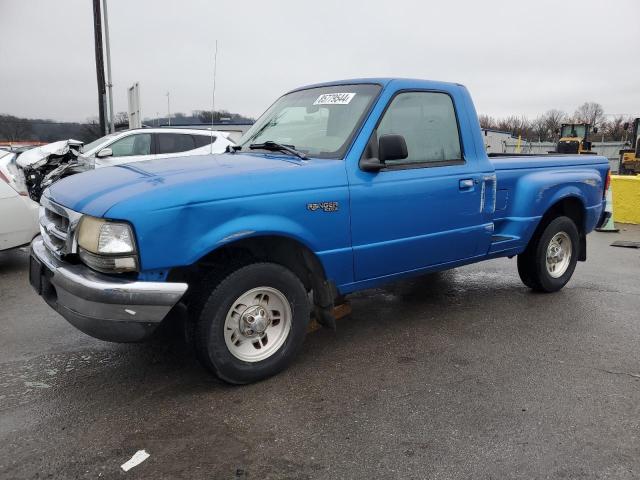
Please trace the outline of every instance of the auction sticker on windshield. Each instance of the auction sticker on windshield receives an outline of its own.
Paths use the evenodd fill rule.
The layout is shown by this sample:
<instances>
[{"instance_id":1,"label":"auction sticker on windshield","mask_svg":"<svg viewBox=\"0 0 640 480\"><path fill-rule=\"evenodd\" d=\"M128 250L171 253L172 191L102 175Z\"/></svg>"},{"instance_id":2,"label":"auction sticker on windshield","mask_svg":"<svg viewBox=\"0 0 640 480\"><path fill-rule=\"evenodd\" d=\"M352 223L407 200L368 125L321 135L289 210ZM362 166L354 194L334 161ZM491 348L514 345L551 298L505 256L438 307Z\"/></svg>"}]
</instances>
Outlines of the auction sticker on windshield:
<instances>
[{"instance_id":1,"label":"auction sticker on windshield","mask_svg":"<svg viewBox=\"0 0 640 480\"><path fill-rule=\"evenodd\" d=\"M356 94L354 93L329 93L320 95L312 105L344 105L349 104Z\"/></svg>"}]
</instances>

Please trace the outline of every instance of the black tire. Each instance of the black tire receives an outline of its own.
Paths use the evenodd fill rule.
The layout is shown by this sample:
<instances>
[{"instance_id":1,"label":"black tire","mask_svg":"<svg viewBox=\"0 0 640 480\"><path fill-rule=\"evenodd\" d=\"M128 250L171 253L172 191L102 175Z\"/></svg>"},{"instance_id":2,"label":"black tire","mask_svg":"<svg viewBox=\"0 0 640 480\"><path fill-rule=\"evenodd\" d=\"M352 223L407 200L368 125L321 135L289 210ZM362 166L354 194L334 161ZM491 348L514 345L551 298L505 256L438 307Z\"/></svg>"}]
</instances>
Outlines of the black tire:
<instances>
[{"instance_id":1,"label":"black tire","mask_svg":"<svg viewBox=\"0 0 640 480\"><path fill-rule=\"evenodd\" d=\"M540 231L536 233L523 253L518 256L517 262L519 275L523 283L528 287L536 291L548 293L555 292L563 288L573 275L579 255L580 244L578 230L574 222L566 216L561 216L552 220ZM546 260L547 249L553 237L563 231L568 237L571 243L571 257L566 270L561 276L554 278L547 269Z\"/></svg>"},{"instance_id":2,"label":"black tire","mask_svg":"<svg viewBox=\"0 0 640 480\"><path fill-rule=\"evenodd\" d=\"M190 313L195 324L193 338L196 354L200 362L222 380L234 384L245 384L261 380L276 374L288 366L302 346L310 318L310 305L305 287L297 276L285 267L272 263L254 263L239 268L222 279L211 277L192 300L194 305ZM266 359L254 362L243 361L232 354L226 344L224 334L224 326L227 315L234 301L246 292L259 287L270 287L282 293L288 302L291 310L291 328L282 346Z\"/></svg>"}]
</instances>

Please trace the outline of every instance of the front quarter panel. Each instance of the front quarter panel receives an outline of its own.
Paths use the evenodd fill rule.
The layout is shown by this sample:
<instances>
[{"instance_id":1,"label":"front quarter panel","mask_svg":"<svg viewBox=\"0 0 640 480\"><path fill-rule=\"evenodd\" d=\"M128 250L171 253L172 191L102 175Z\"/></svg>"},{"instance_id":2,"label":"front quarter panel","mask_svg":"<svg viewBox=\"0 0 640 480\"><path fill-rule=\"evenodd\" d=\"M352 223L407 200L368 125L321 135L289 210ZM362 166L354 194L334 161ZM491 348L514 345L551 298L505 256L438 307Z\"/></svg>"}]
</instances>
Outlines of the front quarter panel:
<instances>
[{"instance_id":1,"label":"front quarter panel","mask_svg":"<svg viewBox=\"0 0 640 480\"><path fill-rule=\"evenodd\" d=\"M114 219L125 218L134 225L140 251L142 271L168 270L174 267L191 265L209 253L225 245L241 239L255 236L276 235L297 240L317 254L329 277L337 283L346 283L352 280L353 271L351 257L349 218L349 200L344 162L337 160L311 160L308 164L278 172L270 172L258 177L248 175L231 178L226 181L196 186L176 207L153 207L163 203L152 198L141 199L138 205L122 204L110 209L107 216ZM202 201L208 187L210 200ZM332 211L332 205L324 202L335 202L336 209Z\"/></svg>"}]
</instances>

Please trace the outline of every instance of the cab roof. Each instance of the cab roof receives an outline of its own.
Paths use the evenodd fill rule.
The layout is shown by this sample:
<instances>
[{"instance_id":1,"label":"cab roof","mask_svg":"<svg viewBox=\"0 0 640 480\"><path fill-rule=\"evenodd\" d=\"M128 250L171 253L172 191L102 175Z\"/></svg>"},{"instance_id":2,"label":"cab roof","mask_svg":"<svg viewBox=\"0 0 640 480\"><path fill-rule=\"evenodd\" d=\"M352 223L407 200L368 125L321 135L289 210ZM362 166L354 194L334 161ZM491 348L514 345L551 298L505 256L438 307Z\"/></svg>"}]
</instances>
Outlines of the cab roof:
<instances>
[{"instance_id":1,"label":"cab roof","mask_svg":"<svg viewBox=\"0 0 640 480\"><path fill-rule=\"evenodd\" d=\"M401 82L405 86L409 85L414 88L445 89L443 90L464 86L459 83L407 78L395 77L373 77L371 78L364 78L337 80L308 85L296 88L286 93L314 88L343 85L364 84L377 84L385 88L394 81Z\"/></svg>"}]
</instances>

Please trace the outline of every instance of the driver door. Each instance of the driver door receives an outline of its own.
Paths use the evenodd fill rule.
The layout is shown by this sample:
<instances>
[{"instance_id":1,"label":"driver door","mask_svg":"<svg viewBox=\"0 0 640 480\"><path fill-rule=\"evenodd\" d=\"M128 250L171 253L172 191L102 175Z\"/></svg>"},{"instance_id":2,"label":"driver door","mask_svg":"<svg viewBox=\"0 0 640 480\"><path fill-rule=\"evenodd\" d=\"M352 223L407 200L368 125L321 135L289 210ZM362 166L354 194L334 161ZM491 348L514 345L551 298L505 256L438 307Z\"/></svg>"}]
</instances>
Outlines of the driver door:
<instances>
[{"instance_id":1,"label":"driver door","mask_svg":"<svg viewBox=\"0 0 640 480\"><path fill-rule=\"evenodd\" d=\"M483 177L477 168L472 155L464 156L453 99L447 93L430 91L401 91L391 100L378 125L363 156L377 157L377 140L383 135L401 135L407 144L407 158L388 161L383 169L377 172L366 172L358 169L350 180L354 273L357 281L389 276L463 260L477 255L479 237L485 238L482 210Z\"/></svg>"}]
</instances>

